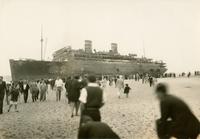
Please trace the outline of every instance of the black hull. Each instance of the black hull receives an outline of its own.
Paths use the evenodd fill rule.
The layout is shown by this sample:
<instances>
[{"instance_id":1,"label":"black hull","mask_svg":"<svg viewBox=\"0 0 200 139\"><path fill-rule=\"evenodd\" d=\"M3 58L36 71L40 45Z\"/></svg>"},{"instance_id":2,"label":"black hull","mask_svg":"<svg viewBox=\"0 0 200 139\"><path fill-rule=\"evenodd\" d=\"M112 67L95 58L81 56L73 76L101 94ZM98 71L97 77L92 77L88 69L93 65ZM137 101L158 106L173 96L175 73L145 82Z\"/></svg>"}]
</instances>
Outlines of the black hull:
<instances>
[{"instance_id":1,"label":"black hull","mask_svg":"<svg viewBox=\"0 0 200 139\"><path fill-rule=\"evenodd\" d=\"M10 64L11 70L12 80L15 81L23 79L32 80L55 78L58 76L64 77L64 78L71 75L84 74L108 75L117 75L115 74L128 75L138 73L142 74L144 73L148 73L154 75L162 75L167 70L162 64L150 63L137 63L133 61L127 61L117 60L113 61L109 60L100 60L102 61L94 60L83 60L79 59L81 60L72 60L64 62L47 61L25 60L10 60Z\"/></svg>"}]
</instances>

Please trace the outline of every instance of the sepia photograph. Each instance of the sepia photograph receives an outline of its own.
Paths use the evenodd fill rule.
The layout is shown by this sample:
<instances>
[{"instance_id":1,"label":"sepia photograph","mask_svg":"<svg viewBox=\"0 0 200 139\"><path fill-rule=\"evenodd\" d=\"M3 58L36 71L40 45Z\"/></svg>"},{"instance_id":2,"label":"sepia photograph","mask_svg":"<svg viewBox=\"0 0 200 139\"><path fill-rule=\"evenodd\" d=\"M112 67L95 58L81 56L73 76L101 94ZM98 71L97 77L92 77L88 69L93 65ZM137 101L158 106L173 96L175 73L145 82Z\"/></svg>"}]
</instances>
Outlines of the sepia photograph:
<instances>
[{"instance_id":1,"label":"sepia photograph","mask_svg":"<svg viewBox=\"0 0 200 139\"><path fill-rule=\"evenodd\" d=\"M0 139L200 139L200 0L0 0Z\"/></svg>"}]
</instances>

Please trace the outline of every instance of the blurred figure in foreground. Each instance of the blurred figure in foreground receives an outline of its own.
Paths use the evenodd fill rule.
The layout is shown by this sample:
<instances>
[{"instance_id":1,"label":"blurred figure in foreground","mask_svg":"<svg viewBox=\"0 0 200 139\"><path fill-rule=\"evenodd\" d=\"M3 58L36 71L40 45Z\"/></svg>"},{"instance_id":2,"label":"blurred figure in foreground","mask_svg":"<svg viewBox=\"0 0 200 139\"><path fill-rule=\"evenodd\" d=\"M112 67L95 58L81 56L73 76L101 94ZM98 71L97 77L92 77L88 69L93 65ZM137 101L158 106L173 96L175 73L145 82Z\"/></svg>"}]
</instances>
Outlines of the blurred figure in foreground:
<instances>
[{"instance_id":1,"label":"blurred figure in foreground","mask_svg":"<svg viewBox=\"0 0 200 139\"><path fill-rule=\"evenodd\" d=\"M83 121L80 127L78 135L78 139L120 139L120 137L105 123L101 122L93 121L91 117L87 116L83 116Z\"/></svg>"},{"instance_id":2,"label":"blurred figure in foreground","mask_svg":"<svg viewBox=\"0 0 200 139\"><path fill-rule=\"evenodd\" d=\"M172 95L169 95L167 85L163 84L164 83L159 83L156 87L155 91L158 99L159 99L160 103L161 114L161 118L156 121L157 131L158 137L161 139L168 139L172 137L175 137L179 139L196 139L200 131L200 124L198 120L194 115L186 103L182 100Z\"/></svg>"},{"instance_id":3,"label":"blurred figure in foreground","mask_svg":"<svg viewBox=\"0 0 200 139\"><path fill-rule=\"evenodd\" d=\"M3 114L3 105L4 97L6 90L6 83L7 82L3 81L3 77L1 75L0 78L0 114Z\"/></svg>"}]
</instances>

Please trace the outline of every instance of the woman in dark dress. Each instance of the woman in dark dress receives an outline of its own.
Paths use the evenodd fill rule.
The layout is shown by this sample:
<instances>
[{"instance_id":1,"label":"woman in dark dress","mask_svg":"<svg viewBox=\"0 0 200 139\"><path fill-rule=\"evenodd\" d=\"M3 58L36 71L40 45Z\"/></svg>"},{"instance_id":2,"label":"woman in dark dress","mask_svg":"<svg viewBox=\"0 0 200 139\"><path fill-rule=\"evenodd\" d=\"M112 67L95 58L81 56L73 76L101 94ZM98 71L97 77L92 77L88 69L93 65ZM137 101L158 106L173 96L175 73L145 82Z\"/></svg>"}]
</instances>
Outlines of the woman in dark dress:
<instances>
[{"instance_id":1,"label":"woman in dark dress","mask_svg":"<svg viewBox=\"0 0 200 139\"><path fill-rule=\"evenodd\" d=\"M71 117L75 116L74 115L74 108L75 110L75 114L77 117L78 113L79 106L80 102L79 104L80 91L81 87L81 82L79 82L79 76L75 76L75 78L71 81L69 93L68 91L68 97L70 104L72 108L72 112Z\"/></svg>"}]
</instances>

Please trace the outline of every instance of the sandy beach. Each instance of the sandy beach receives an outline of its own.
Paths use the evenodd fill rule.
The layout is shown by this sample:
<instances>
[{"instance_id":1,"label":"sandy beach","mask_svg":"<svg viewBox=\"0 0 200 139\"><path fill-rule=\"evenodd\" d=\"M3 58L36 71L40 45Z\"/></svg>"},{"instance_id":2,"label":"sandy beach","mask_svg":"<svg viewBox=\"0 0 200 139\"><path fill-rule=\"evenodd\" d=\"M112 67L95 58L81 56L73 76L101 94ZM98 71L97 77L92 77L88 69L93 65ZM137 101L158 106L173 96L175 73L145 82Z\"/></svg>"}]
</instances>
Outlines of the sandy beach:
<instances>
[{"instance_id":1,"label":"sandy beach","mask_svg":"<svg viewBox=\"0 0 200 139\"><path fill-rule=\"evenodd\" d=\"M32 103L30 96L28 104L21 103L18 105L19 109L19 113L14 112L14 110L8 113L7 110L9 106L5 105L4 110L4 114L0 116L0 139L15 139L13 138L22 139L31 139L29 138L38 139L45 139L58 138L75 139L77 135L78 126L80 117L70 118L70 108L65 98L63 92L62 101L58 102L55 101L55 92L50 92L47 97L48 98L46 102L40 102ZM131 80L127 81L132 89L129 98L126 98L125 95L120 99L118 99L115 87L106 87L105 92L107 97L106 101L106 105L101 109L102 115L102 121L106 123L111 126L114 131L123 139L156 139L157 137L155 130L155 120L160 117L159 108L158 102L153 92L153 88L149 88L149 84L142 84L141 81L137 82ZM178 96L185 100L200 121L200 78L178 78L174 79L170 78L168 79L158 79L158 82L167 82L169 85L171 94Z\"/></svg>"}]
</instances>

